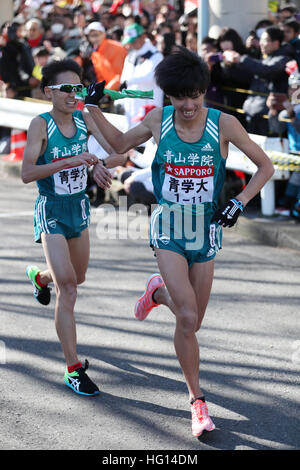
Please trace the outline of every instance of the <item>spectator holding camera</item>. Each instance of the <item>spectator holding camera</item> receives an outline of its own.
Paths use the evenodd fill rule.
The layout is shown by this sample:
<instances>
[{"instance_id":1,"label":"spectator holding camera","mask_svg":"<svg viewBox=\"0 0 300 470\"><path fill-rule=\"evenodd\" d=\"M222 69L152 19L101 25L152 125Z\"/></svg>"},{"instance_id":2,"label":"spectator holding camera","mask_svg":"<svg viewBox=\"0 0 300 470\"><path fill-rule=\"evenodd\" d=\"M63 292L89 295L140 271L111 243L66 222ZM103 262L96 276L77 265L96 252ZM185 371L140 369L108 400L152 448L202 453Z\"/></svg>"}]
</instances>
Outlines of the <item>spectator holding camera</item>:
<instances>
[{"instance_id":1,"label":"spectator holding camera","mask_svg":"<svg viewBox=\"0 0 300 470\"><path fill-rule=\"evenodd\" d=\"M263 58L260 60L255 59L247 55L242 55L236 52L232 52L231 56L225 58L226 62L231 65L232 76L237 75L241 73L249 78L250 82L250 89L252 92L246 99L243 106L245 112L248 132L263 135L269 135L268 121L262 117L269 112L266 103L267 98L270 92L281 95L287 93L288 89L288 76L286 72L286 63L292 59L292 54L287 48L283 47L284 34L282 30L275 26L269 26L262 34L260 40L260 46Z\"/></svg>"},{"instance_id":2,"label":"spectator holding camera","mask_svg":"<svg viewBox=\"0 0 300 470\"><path fill-rule=\"evenodd\" d=\"M236 54L242 55L246 54L246 47L241 37L235 29L227 27L222 29L217 42L218 47L222 54L221 68L224 100L224 104L229 107L225 111L233 115L245 126L244 114L236 110L242 109L245 98L245 94L237 92L236 89L241 89L248 88L250 81L248 76L241 70L237 73L232 73L231 66L231 58Z\"/></svg>"},{"instance_id":3,"label":"spectator holding camera","mask_svg":"<svg viewBox=\"0 0 300 470\"><path fill-rule=\"evenodd\" d=\"M268 26L272 26L274 24L268 19L262 19L255 25L254 29L249 32L249 36L247 38L245 42L245 45L247 50L247 54L257 59L261 59L261 51L259 42L262 34Z\"/></svg>"},{"instance_id":4,"label":"spectator holding camera","mask_svg":"<svg viewBox=\"0 0 300 470\"><path fill-rule=\"evenodd\" d=\"M222 59L222 53L219 52L217 42L214 38L207 36L202 39L200 50L200 55L207 64L209 68L210 72L210 83L207 89L205 96L205 101L207 106L217 109L223 110L224 97L222 87L222 72L220 62Z\"/></svg>"},{"instance_id":5,"label":"spectator holding camera","mask_svg":"<svg viewBox=\"0 0 300 470\"><path fill-rule=\"evenodd\" d=\"M281 135L287 134L289 145L289 151L300 154L300 74L297 72L290 76L288 82L289 82L288 99L282 102L281 107L275 98L270 95L267 100L267 105L269 109L269 125L271 132ZM291 175L286 187L283 198L279 202L279 207L274 211L278 214L286 216L293 215L300 223L300 172L295 170Z\"/></svg>"}]
</instances>

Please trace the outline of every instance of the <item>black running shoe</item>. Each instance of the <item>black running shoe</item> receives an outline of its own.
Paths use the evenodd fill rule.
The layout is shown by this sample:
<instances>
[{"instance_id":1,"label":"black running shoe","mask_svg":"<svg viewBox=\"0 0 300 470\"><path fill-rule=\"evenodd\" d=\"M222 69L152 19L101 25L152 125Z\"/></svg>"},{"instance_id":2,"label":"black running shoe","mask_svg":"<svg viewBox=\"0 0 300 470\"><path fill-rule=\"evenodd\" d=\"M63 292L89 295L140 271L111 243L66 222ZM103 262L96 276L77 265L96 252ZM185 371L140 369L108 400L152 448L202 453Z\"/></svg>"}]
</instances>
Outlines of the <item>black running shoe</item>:
<instances>
[{"instance_id":1,"label":"black running shoe","mask_svg":"<svg viewBox=\"0 0 300 470\"><path fill-rule=\"evenodd\" d=\"M31 265L26 267L26 274L29 279L32 283L34 290L33 294L36 300L43 305L47 305L50 303L51 295L51 290L48 286L44 287L39 286L36 282L36 277L40 270L37 266L33 266Z\"/></svg>"},{"instance_id":2,"label":"black running shoe","mask_svg":"<svg viewBox=\"0 0 300 470\"><path fill-rule=\"evenodd\" d=\"M86 371L89 367L89 363L86 358L84 367L81 367L70 373L66 370L64 377L64 381L66 385L72 389L76 393L81 395L92 396L98 395L100 393L99 389L91 380L86 373Z\"/></svg>"}]
</instances>

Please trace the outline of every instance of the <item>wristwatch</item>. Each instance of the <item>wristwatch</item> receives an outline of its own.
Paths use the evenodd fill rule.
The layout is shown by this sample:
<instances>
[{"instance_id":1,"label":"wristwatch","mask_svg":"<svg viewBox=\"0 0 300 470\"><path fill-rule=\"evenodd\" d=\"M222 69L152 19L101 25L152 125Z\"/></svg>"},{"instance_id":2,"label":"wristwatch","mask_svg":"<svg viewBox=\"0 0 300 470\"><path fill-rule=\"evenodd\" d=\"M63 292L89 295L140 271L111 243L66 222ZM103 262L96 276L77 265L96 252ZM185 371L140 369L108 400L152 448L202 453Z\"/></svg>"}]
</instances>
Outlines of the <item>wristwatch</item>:
<instances>
[{"instance_id":1,"label":"wristwatch","mask_svg":"<svg viewBox=\"0 0 300 470\"><path fill-rule=\"evenodd\" d=\"M105 160L103 159L98 158L98 162L102 162L103 166L106 167L107 167L107 164Z\"/></svg>"}]
</instances>

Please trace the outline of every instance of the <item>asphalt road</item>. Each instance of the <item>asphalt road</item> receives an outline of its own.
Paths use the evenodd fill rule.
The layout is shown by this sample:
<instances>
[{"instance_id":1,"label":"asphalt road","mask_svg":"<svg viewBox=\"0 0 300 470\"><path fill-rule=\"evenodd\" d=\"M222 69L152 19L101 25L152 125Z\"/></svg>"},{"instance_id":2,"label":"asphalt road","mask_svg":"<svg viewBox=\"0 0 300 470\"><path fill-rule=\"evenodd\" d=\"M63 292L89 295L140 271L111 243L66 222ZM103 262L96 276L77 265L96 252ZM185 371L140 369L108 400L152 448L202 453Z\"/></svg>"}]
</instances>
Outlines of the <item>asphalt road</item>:
<instances>
[{"instance_id":1,"label":"asphalt road","mask_svg":"<svg viewBox=\"0 0 300 470\"><path fill-rule=\"evenodd\" d=\"M147 216L133 217L128 221L116 212L93 211L91 227L91 260L85 284L79 287L76 311L79 357L90 361L90 377L100 386L101 394L95 398L77 396L62 383L65 365L56 335L53 318L55 294L48 307L42 307L33 299L31 286L25 276L26 265L32 263L45 267L41 246L33 243L32 213L36 193L35 184L25 186L15 178L0 178L0 193L0 364L0 449L43 450L49 449L138 450L299 450L299 380L300 358L299 313L300 253L292 250L264 246L242 236L234 229L225 231L223 248L217 257L212 295L203 326L198 335L201 355L201 382L216 429L197 440L191 436L189 407L187 391L173 348L174 319L165 306L154 309L146 322L138 322L133 315L134 303L143 291L149 274L158 270L146 239L131 239L147 226ZM115 218L120 224L119 239L108 239L101 219L110 224L110 235L113 231Z\"/></svg>"}]
</instances>

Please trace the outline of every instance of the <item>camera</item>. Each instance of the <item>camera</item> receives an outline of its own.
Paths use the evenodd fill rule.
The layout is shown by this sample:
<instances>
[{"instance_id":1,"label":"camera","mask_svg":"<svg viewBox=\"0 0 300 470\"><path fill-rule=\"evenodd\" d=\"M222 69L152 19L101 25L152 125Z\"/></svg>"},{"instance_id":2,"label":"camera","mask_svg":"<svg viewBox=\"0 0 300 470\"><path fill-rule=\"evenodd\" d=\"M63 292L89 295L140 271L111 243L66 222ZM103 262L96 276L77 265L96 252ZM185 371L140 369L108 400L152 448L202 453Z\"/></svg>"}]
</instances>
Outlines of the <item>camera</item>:
<instances>
[{"instance_id":1,"label":"camera","mask_svg":"<svg viewBox=\"0 0 300 470\"><path fill-rule=\"evenodd\" d=\"M209 61L213 63L217 63L222 61L223 59L223 55L220 51L219 53L214 54L209 57Z\"/></svg>"},{"instance_id":2,"label":"camera","mask_svg":"<svg viewBox=\"0 0 300 470\"><path fill-rule=\"evenodd\" d=\"M7 29L7 36L10 41L14 41L17 40L17 29L19 25L12 23Z\"/></svg>"}]
</instances>

